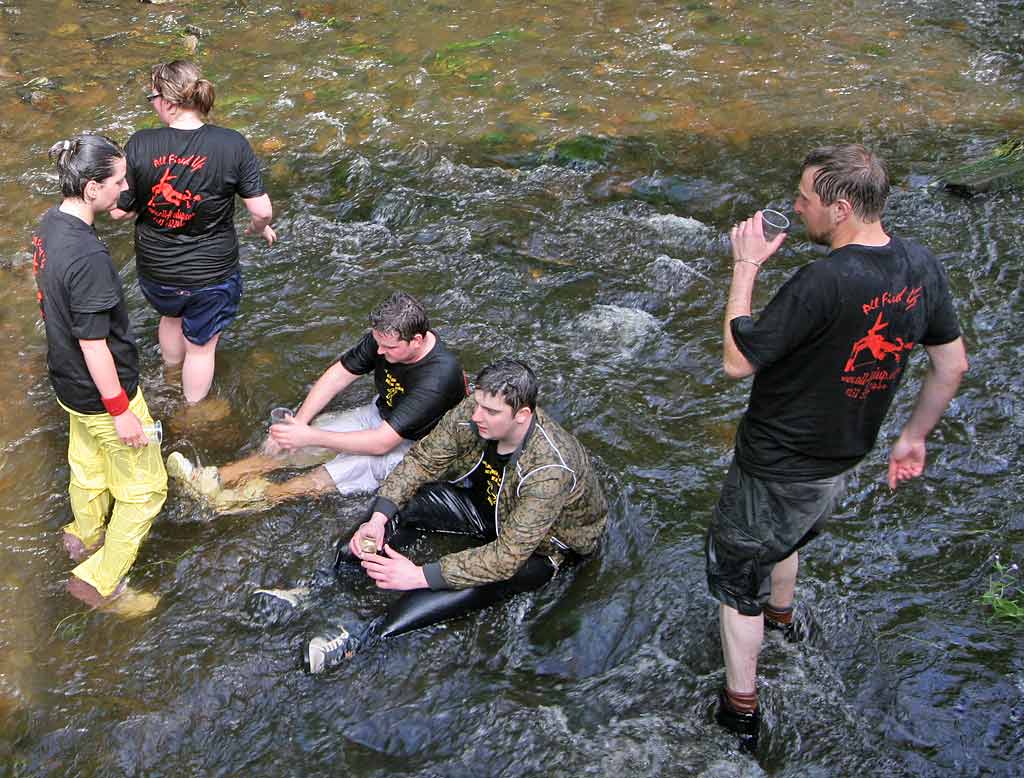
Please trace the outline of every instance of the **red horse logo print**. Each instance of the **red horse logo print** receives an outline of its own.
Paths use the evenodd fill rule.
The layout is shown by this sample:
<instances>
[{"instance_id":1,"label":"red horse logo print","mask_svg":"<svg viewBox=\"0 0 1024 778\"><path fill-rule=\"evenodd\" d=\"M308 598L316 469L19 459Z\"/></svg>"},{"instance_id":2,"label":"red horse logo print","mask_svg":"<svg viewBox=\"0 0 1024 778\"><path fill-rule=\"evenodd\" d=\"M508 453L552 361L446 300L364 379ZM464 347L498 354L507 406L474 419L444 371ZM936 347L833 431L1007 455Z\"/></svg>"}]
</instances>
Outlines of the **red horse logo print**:
<instances>
[{"instance_id":1,"label":"red horse logo print","mask_svg":"<svg viewBox=\"0 0 1024 778\"><path fill-rule=\"evenodd\" d=\"M874 324L868 331L867 335L855 342L852 348L851 353L845 365L844 372L850 372L855 369L857 357L865 350L869 351L876 361L883 361L889 354L893 355L897 363L900 361L900 352L904 350L910 351L915 344L906 342L900 337L896 337L895 342L887 340L880 332L888 327L888 323L883 321L883 313L880 312Z\"/></svg>"},{"instance_id":2,"label":"red horse logo print","mask_svg":"<svg viewBox=\"0 0 1024 778\"><path fill-rule=\"evenodd\" d=\"M190 208L202 199L201 194L193 194L188 188L183 192L177 191L169 182L178 177L170 175L169 166L164 172L159 182L152 187L150 201L146 204L151 207L157 204L157 199L162 197L165 202L175 207L183 205Z\"/></svg>"}]
</instances>

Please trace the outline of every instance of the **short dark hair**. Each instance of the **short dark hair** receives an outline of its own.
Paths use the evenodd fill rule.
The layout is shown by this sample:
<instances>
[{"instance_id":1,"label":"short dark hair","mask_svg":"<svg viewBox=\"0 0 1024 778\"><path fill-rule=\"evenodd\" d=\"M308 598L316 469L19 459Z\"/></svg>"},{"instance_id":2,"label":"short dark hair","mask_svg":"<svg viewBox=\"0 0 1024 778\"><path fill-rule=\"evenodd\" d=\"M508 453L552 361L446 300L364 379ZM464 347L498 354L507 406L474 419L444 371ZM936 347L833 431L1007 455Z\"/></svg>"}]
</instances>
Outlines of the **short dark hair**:
<instances>
[{"instance_id":1,"label":"short dark hair","mask_svg":"<svg viewBox=\"0 0 1024 778\"><path fill-rule=\"evenodd\" d=\"M538 382L532 369L524 362L509 358L502 358L483 368L476 377L475 388L489 394L502 397L515 413L525 407L535 411L538 392Z\"/></svg>"},{"instance_id":2,"label":"short dark hair","mask_svg":"<svg viewBox=\"0 0 1024 778\"><path fill-rule=\"evenodd\" d=\"M889 192L890 184L885 163L861 144L846 144L820 147L810 152L804 159L803 170L812 167L818 168L815 174L813 188L825 205L830 205L840 199L848 200L856 214L865 221L872 222L881 218Z\"/></svg>"},{"instance_id":3,"label":"short dark hair","mask_svg":"<svg viewBox=\"0 0 1024 778\"><path fill-rule=\"evenodd\" d=\"M426 335L431 328L425 310L420 302L410 294L403 292L395 292L369 313L369 321L373 330L384 335L396 334L403 341L411 341L417 334Z\"/></svg>"},{"instance_id":4,"label":"short dark hair","mask_svg":"<svg viewBox=\"0 0 1024 778\"><path fill-rule=\"evenodd\" d=\"M124 152L116 142L104 136L96 134L82 134L58 142L49 149L48 156L57 169L62 195L67 198L83 198L86 186L89 181L101 182L113 175L116 161L124 157Z\"/></svg>"}]
</instances>

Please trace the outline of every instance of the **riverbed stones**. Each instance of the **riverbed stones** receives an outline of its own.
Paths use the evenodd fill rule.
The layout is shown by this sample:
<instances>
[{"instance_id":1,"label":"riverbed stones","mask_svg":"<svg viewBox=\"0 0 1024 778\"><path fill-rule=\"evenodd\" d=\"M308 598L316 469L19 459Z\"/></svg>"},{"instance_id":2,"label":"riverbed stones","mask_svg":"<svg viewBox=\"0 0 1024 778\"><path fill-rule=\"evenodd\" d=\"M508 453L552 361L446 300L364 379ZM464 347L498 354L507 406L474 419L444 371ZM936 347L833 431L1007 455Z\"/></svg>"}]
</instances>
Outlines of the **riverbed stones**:
<instances>
[{"instance_id":1,"label":"riverbed stones","mask_svg":"<svg viewBox=\"0 0 1024 778\"><path fill-rule=\"evenodd\" d=\"M281 150L285 147L284 141L274 135L260 142L259 147L261 152L269 154L275 153Z\"/></svg>"}]
</instances>

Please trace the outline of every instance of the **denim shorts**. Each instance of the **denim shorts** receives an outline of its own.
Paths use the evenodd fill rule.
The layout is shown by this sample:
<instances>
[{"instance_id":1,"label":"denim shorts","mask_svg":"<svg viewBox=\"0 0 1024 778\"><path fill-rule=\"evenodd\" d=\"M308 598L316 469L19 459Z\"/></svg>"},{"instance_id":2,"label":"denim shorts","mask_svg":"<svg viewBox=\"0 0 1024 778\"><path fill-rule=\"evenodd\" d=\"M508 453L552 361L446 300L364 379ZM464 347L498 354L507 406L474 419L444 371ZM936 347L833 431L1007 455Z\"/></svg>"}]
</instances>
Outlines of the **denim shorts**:
<instances>
[{"instance_id":1,"label":"denim shorts","mask_svg":"<svg viewBox=\"0 0 1024 778\"><path fill-rule=\"evenodd\" d=\"M705 551L707 581L712 596L746 616L759 616L771 593L771 574L774 566L817 536L837 504L846 484L844 474L819 480L798 482L778 482L764 480L745 473L734 460L728 472L706 536Z\"/></svg>"},{"instance_id":2,"label":"denim shorts","mask_svg":"<svg viewBox=\"0 0 1024 778\"><path fill-rule=\"evenodd\" d=\"M162 316L182 319L182 331L185 338L193 344L202 346L230 325L237 316L243 287L240 271L236 270L232 276L219 283L195 289L162 285L139 276L140 288L150 305Z\"/></svg>"}]
</instances>

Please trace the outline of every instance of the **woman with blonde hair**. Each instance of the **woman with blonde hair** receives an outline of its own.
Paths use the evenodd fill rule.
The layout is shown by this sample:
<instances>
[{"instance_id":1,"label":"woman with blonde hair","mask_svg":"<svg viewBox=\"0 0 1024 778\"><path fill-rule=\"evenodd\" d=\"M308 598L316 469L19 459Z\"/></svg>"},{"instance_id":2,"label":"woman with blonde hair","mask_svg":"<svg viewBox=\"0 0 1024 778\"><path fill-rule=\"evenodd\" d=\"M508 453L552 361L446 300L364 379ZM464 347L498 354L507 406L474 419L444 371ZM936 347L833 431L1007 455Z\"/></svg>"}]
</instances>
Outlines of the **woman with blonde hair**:
<instances>
[{"instance_id":1,"label":"woman with blonde hair","mask_svg":"<svg viewBox=\"0 0 1024 778\"><path fill-rule=\"evenodd\" d=\"M136 262L141 291L161 316L158 337L164 363L182 367L182 387L187 403L202 401L213 383L216 347L221 333L236 318L242 290L237 235L234 226L234 197L240 196L252 219L245 233L261 235L271 246L277 237L271 225L273 207L264 187L257 158L248 142L238 132L207 123L207 117L215 102L214 88L193 63L180 60L153 66L149 99L164 127L137 131L126 144L128 190L121 197L113 218L135 217Z\"/></svg>"},{"instance_id":2,"label":"woman with blonde hair","mask_svg":"<svg viewBox=\"0 0 1024 778\"><path fill-rule=\"evenodd\" d=\"M55 144L48 152L58 171L63 201L46 212L32 238L33 263L42 318L46 329L48 374L59 404L69 415L68 459L71 473L69 490L73 521L64 528L63 545L76 564L68 584L68 592L93 607L105 606L126 591L126 574L166 497L167 479L158 445L150 445L144 427L153 423L139 384L138 355L118 273L104 244L97 237L93 225L96 215L112 211L126 186L126 165L122 149L104 136L84 134Z\"/></svg>"}]
</instances>

